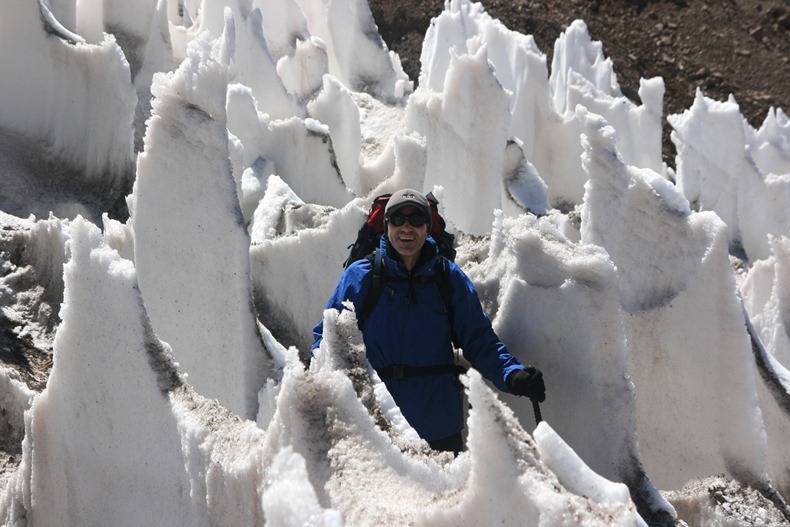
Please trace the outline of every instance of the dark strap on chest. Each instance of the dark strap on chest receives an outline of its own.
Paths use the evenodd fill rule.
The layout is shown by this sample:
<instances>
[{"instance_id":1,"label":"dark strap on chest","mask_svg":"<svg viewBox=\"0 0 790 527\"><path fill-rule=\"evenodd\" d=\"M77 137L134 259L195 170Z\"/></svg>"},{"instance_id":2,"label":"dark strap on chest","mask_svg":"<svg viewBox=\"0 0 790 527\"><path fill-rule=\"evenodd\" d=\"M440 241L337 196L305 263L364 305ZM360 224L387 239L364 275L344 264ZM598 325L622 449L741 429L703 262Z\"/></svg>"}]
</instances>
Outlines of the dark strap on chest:
<instances>
[{"instance_id":1,"label":"dark strap on chest","mask_svg":"<svg viewBox=\"0 0 790 527\"><path fill-rule=\"evenodd\" d=\"M371 282L369 290L363 302L361 311L358 315L359 327L362 328L366 320L379 300L384 288L384 266L382 260L382 254L380 249L377 249L365 258L372 264L371 273Z\"/></svg>"}]
</instances>

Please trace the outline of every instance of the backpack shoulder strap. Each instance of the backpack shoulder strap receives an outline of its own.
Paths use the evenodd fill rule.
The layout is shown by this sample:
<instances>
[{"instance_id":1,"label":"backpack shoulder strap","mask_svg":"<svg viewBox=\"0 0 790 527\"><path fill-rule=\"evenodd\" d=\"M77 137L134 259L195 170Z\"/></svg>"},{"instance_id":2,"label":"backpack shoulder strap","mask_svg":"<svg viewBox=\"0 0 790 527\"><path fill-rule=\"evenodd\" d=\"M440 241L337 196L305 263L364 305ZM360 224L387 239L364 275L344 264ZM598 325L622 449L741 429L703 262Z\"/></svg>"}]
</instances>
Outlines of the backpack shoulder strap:
<instances>
[{"instance_id":1,"label":"backpack shoulder strap","mask_svg":"<svg viewBox=\"0 0 790 527\"><path fill-rule=\"evenodd\" d=\"M378 302L384 288L384 266L382 260L381 250L378 248L365 258L371 263L371 283L362 305L361 311L358 315L358 325L360 329Z\"/></svg>"},{"instance_id":2,"label":"backpack shoulder strap","mask_svg":"<svg viewBox=\"0 0 790 527\"><path fill-rule=\"evenodd\" d=\"M450 278L450 262L446 257L439 255L435 264L434 279L434 283L450 322L452 342L456 348L459 348L458 338L452 329L454 320L454 314L452 300L453 291Z\"/></svg>"},{"instance_id":3,"label":"backpack shoulder strap","mask_svg":"<svg viewBox=\"0 0 790 527\"><path fill-rule=\"evenodd\" d=\"M433 281L438 291L446 312L450 314L452 310L452 291L450 283L450 268L448 259L441 255L440 254L437 258L434 270L434 279Z\"/></svg>"}]
</instances>

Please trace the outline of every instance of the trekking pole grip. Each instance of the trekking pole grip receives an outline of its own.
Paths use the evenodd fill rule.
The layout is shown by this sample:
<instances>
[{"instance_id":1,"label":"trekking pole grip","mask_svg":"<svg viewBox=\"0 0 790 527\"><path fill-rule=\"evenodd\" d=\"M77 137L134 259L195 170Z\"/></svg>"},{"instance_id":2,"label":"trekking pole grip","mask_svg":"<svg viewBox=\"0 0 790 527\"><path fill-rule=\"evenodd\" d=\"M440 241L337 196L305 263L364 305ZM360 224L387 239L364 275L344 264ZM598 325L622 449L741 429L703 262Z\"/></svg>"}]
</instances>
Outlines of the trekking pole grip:
<instances>
[{"instance_id":1,"label":"trekking pole grip","mask_svg":"<svg viewBox=\"0 0 790 527\"><path fill-rule=\"evenodd\" d=\"M540 408L538 400L535 398L531 398L532 405L535 419L536 421L536 425L540 423L542 421L542 417Z\"/></svg>"}]
</instances>

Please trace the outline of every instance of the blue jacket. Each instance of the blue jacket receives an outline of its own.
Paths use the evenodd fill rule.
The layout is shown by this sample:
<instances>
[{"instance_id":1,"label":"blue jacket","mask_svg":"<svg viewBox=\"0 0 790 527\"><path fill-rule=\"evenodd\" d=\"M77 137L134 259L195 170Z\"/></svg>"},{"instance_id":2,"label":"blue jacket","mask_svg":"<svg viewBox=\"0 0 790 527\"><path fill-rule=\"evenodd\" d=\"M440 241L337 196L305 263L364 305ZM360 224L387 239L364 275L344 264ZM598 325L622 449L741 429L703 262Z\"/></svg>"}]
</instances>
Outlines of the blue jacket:
<instances>
[{"instance_id":1,"label":"blue jacket","mask_svg":"<svg viewBox=\"0 0 790 527\"><path fill-rule=\"evenodd\" d=\"M395 281L385 280L383 293L365 322L362 330L368 360L375 369L394 365L421 366L450 365L454 363L450 320L434 282L423 278L433 276L438 252L435 241L428 237L419 260L410 274L400 260L394 259L387 239L384 235L380 241L386 277L402 277ZM513 371L524 367L511 355L492 329L491 322L483 310L473 284L455 263L450 262L450 276L453 330L467 360L499 389L508 392L505 379ZM408 377L401 379L384 378L385 384L407 420L423 439L432 441L452 436L463 429L464 421L461 395L454 374L444 373L433 375ZM346 269L326 307L341 310L343 301L352 300L356 313L360 312L371 283L371 262L363 258ZM314 327L313 350L319 346L322 338L323 323Z\"/></svg>"}]
</instances>

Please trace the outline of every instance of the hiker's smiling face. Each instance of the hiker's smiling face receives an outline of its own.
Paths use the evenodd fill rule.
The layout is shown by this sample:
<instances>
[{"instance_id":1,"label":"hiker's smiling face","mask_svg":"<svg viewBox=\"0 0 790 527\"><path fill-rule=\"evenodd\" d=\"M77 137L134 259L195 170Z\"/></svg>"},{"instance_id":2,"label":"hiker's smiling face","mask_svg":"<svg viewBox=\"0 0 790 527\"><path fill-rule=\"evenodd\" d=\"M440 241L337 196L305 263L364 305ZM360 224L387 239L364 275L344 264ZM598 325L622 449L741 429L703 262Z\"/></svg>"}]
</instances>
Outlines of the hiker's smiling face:
<instances>
[{"instance_id":1,"label":"hiker's smiling face","mask_svg":"<svg viewBox=\"0 0 790 527\"><path fill-rule=\"evenodd\" d=\"M387 234L391 245L400 256L407 269L411 270L418 261L420 253L428 235L427 219L423 211L411 205L407 205L400 208L392 215L387 223ZM422 224L418 226L412 225L412 221ZM395 225L403 220L401 225Z\"/></svg>"}]
</instances>

